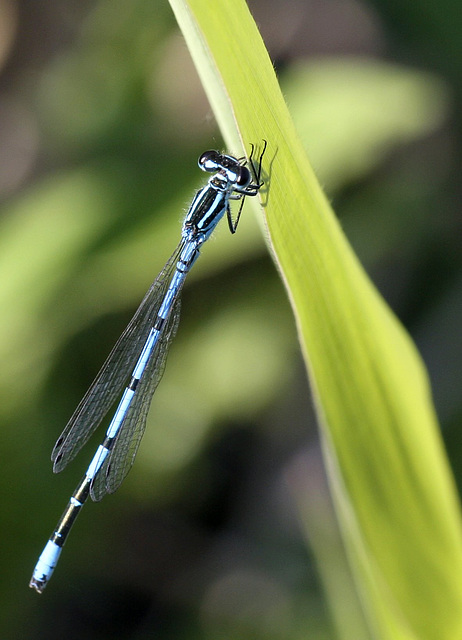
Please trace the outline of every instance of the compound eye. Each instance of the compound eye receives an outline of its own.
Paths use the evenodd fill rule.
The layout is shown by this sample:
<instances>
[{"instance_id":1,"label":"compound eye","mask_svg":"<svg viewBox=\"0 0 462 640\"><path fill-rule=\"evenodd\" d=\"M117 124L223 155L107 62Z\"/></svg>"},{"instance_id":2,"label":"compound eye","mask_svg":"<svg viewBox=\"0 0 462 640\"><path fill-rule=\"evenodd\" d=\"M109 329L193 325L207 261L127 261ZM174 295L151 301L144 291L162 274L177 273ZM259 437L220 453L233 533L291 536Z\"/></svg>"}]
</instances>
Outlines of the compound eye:
<instances>
[{"instance_id":1,"label":"compound eye","mask_svg":"<svg viewBox=\"0 0 462 640\"><path fill-rule=\"evenodd\" d=\"M211 172L217 171L219 168L219 163L220 155L217 151L213 150L206 151L199 157L198 162L199 167L204 171Z\"/></svg>"},{"instance_id":2,"label":"compound eye","mask_svg":"<svg viewBox=\"0 0 462 640\"><path fill-rule=\"evenodd\" d=\"M245 187L249 185L251 181L251 174L248 168L244 166L240 166L238 171L237 173L237 177L236 184L241 187Z\"/></svg>"}]
</instances>

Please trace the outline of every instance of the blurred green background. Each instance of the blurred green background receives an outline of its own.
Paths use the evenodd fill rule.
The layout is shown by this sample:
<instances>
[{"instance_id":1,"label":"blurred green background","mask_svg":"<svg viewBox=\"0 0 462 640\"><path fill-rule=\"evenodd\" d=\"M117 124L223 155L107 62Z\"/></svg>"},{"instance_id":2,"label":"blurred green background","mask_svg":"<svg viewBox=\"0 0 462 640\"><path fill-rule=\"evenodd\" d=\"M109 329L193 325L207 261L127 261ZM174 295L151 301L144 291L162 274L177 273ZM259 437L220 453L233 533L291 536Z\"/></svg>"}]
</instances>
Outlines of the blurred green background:
<instances>
[{"instance_id":1,"label":"blurred green background","mask_svg":"<svg viewBox=\"0 0 462 640\"><path fill-rule=\"evenodd\" d=\"M309 392L288 302L251 209L246 206L237 235L231 237L224 224L205 249L184 290L181 322L133 470L116 495L86 507L69 540L52 581L42 597L26 588L36 559L94 452L91 443L60 476L53 476L49 457L53 444L148 287L178 242L181 220L195 189L206 179L195 163L204 148L223 148L215 122L168 4L159 0L53 0L46 2L0 0L0 325L1 513L0 637L9 639L204 638L319 640L369 637L354 595L327 492ZM284 93L310 157L349 238L371 277L416 341L428 367L444 437L457 482L461 484L461 311L460 122L462 48L459 5L443 2L254 0L249 3L275 64ZM343 629L334 628L326 592L344 607Z\"/></svg>"}]
</instances>

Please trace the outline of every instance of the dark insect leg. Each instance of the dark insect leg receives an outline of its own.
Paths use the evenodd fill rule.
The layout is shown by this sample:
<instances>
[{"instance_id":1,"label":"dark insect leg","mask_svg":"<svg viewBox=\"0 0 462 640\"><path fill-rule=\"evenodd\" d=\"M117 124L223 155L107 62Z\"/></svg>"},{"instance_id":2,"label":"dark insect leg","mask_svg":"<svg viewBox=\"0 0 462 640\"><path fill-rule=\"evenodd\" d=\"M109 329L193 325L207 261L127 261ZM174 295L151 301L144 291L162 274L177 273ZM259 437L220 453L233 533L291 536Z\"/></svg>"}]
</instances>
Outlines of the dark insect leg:
<instances>
[{"instance_id":1,"label":"dark insect leg","mask_svg":"<svg viewBox=\"0 0 462 640\"><path fill-rule=\"evenodd\" d=\"M253 160L253 156L255 149L255 145L251 142L251 152L249 158L250 165L253 176L254 182L247 186L246 190L241 192L241 202L236 219L233 222L230 206L227 206L227 213L228 225L231 233L234 234L237 228L245 200L246 195L253 196L257 194L259 189L263 186L263 182L260 182L262 166L262 160L267 147L267 141L263 140L264 143L263 148L258 161L258 169L257 169ZM239 159L241 163L244 159Z\"/></svg>"}]
</instances>

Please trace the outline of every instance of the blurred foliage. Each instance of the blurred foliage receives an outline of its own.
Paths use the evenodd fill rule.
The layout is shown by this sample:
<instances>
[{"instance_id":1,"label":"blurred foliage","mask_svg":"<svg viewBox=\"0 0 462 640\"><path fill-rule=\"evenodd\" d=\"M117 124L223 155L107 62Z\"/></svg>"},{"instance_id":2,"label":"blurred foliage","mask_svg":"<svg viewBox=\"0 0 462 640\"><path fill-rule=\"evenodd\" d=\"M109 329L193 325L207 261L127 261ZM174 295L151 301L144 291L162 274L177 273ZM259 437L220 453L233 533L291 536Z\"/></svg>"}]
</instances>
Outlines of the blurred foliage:
<instances>
[{"instance_id":1,"label":"blurred foliage","mask_svg":"<svg viewBox=\"0 0 462 640\"><path fill-rule=\"evenodd\" d=\"M299 133L327 190L338 190L347 184L359 180L369 174L383 162L389 152L398 145L410 142L440 126L447 114L447 91L443 82L430 74L404 68L391 64L357 57L314 60L308 64L306 59L293 64L283 77L282 88Z\"/></svg>"},{"instance_id":2,"label":"blurred foliage","mask_svg":"<svg viewBox=\"0 0 462 640\"><path fill-rule=\"evenodd\" d=\"M335 637L287 488L309 467L311 478L307 509L337 558L337 585L349 580L335 530L317 448L291 313L250 211L245 210L238 234L231 238L223 227L203 253L184 292L181 323L133 471L115 497L85 508L47 592L40 598L26 588L35 560L91 455L91 443L64 474L53 478L49 456L52 445L142 296L177 243L181 216L202 179L194 160L203 149L223 146L168 4L150 0L25 3L0 2L2 74L0 144L0 243L2 471L1 475L2 595L1 636L12 639L69 638L306 638L321 640ZM433 377L435 398L456 472L460 466L460 301L461 281L457 115L460 98L460 40L455 25L460 9L452 3L402 5L376 0L371 6L349 1L351 21L327 17L322 2L250 3L280 74L281 82L322 183L326 183L348 235L381 290L417 340ZM322 113L337 113L338 131L325 131ZM365 104L363 87L372 83L377 103ZM308 521L303 524L312 543L317 541ZM400 63L377 63L377 57Z\"/></svg>"}]
</instances>

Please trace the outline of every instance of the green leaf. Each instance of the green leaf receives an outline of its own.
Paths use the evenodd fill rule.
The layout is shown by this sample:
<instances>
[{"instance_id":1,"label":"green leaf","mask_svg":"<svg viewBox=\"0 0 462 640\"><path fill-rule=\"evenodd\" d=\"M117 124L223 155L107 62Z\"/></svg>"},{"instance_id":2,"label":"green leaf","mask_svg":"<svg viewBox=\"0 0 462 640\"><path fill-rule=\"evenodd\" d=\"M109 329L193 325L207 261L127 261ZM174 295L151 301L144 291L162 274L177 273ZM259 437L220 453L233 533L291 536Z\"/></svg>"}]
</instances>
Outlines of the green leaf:
<instances>
[{"instance_id":1,"label":"green leaf","mask_svg":"<svg viewBox=\"0 0 462 640\"><path fill-rule=\"evenodd\" d=\"M263 214L270 247L285 284L292 305L316 403L331 486L351 566L372 636L385 639L437 639L462 637L462 543L459 505L437 426L426 373L414 345L368 279L347 242L314 175L281 94L271 62L244 1L170 0L230 152L240 155L253 142L269 141L263 169L265 184L262 194Z\"/></svg>"}]
</instances>

